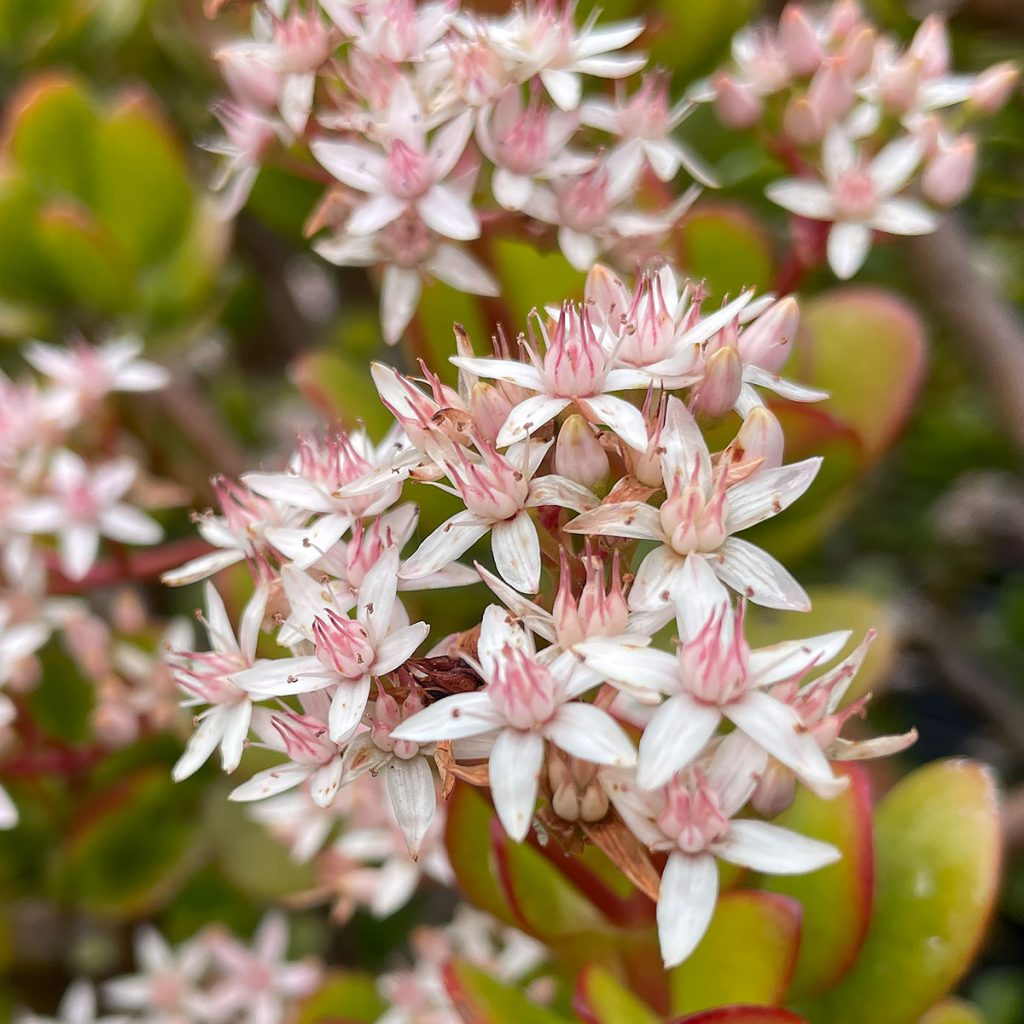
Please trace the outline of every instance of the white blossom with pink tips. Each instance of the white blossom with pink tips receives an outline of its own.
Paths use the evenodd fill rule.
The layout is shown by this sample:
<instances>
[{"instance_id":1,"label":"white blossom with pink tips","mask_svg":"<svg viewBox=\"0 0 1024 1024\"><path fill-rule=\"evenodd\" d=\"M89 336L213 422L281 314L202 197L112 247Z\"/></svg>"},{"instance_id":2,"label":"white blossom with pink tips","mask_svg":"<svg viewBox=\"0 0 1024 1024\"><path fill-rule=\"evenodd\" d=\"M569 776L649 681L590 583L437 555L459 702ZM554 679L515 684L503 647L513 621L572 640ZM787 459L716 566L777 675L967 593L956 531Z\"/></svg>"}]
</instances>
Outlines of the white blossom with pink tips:
<instances>
[{"instance_id":1,"label":"white blossom with pink tips","mask_svg":"<svg viewBox=\"0 0 1024 1024\"><path fill-rule=\"evenodd\" d=\"M392 738L419 742L460 739L496 731L489 758L491 791L500 820L511 839L522 840L530 829L546 741L566 752L597 764L628 766L636 759L631 741L609 715L598 706L572 700L596 686L596 676L581 666L570 652L543 661L537 657L530 637L502 607L490 606L484 614L478 647L479 673L488 684L483 691L456 695L425 708L392 731Z\"/></svg>"},{"instance_id":2,"label":"white blossom with pink tips","mask_svg":"<svg viewBox=\"0 0 1024 1024\"><path fill-rule=\"evenodd\" d=\"M911 135L895 140L869 160L844 133L837 129L827 135L822 149L824 182L800 179L786 179L772 183L765 189L768 198L794 213L808 218L833 222L828 239L829 264L839 278L852 277L863 264L870 248L872 230L899 235L929 234L937 225L936 215L915 200L898 196L916 170L922 155L920 142Z\"/></svg>"},{"instance_id":3,"label":"white blossom with pink tips","mask_svg":"<svg viewBox=\"0 0 1024 1024\"><path fill-rule=\"evenodd\" d=\"M610 799L636 836L653 851L669 854L662 874L657 910L658 933L665 967L675 966L688 958L704 936L714 914L718 895L718 858L766 874L805 874L837 861L841 853L832 846L763 821L734 818L749 800L765 762L764 752L737 732L719 741L713 753L657 790L638 789L629 772L605 770L602 774Z\"/></svg>"}]
</instances>

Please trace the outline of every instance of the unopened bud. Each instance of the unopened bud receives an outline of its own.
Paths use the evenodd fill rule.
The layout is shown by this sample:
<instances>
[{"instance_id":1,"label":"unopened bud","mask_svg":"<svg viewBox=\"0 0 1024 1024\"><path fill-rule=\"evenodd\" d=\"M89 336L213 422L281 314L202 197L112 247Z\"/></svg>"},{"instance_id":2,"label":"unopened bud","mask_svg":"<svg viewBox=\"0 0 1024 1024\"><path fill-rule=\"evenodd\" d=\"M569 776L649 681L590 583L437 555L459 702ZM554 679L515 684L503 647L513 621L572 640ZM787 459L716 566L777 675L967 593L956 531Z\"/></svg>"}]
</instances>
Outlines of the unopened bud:
<instances>
[{"instance_id":1,"label":"unopened bud","mask_svg":"<svg viewBox=\"0 0 1024 1024\"><path fill-rule=\"evenodd\" d=\"M799 146L806 146L820 141L824 134L824 124L814 105L804 96L794 95L787 104L783 118L783 130L788 137Z\"/></svg>"},{"instance_id":2,"label":"unopened bud","mask_svg":"<svg viewBox=\"0 0 1024 1024\"><path fill-rule=\"evenodd\" d=\"M846 38L839 52L846 61L849 73L855 81L869 71L873 61L878 37L875 29L869 25L864 25L857 29Z\"/></svg>"},{"instance_id":3,"label":"unopened bud","mask_svg":"<svg viewBox=\"0 0 1024 1024\"><path fill-rule=\"evenodd\" d=\"M580 819L580 800L574 784L570 782L558 786L553 792L552 799L552 808L557 816L566 821L576 821Z\"/></svg>"},{"instance_id":4,"label":"unopened bud","mask_svg":"<svg viewBox=\"0 0 1024 1024\"><path fill-rule=\"evenodd\" d=\"M726 346L713 353L705 362L704 376L693 392L693 412L712 418L723 416L734 407L739 397L742 386L743 362L737 349L732 346Z\"/></svg>"},{"instance_id":5,"label":"unopened bud","mask_svg":"<svg viewBox=\"0 0 1024 1024\"><path fill-rule=\"evenodd\" d=\"M917 98L923 74L923 66L920 61L904 58L879 81L880 96L884 107L897 112L905 112L913 106Z\"/></svg>"},{"instance_id":6,"label":"unopened bud","mask_svg":"<svg viewBox=\"0 0 1024 1024\"><path fill-rule=\"evenodd\" d=\"M961 201L971 188L975 172L977 153L977 144L971 136L963 135L946 147L941 147L939 151L927 164L923 172L921 181L923 194L932 202L941 206L951 206Z\"/></svg>"},{"instance_id":7,"label":"unopened bud","mask_svg":"<svg viewBox=\"0 0 1024 1024\"><path fill-rule=\"evenodd\" d=\"M489 443L495 444L499 433L507 418L512 406L508 399L496 386L484 381L479 381L473 385L470 396L470 412L475 430Z\"/></svg>"},{"instance_id":8,"label":"unopened bud","mask_svg":"<svg viewBox=\"0 0 1024 1024\"><path fill-rule=\"evenodd\" d=\"M272 110L277 106L280 94L281 82L279 74L265 63L255 59L240 46L225 46L214 55L219 64L224 80L233 96L243 104L262 110Z\"/></svg>"},{"instance_id":9,"label":"unopened bud","mask_svg":"<svg viewBox=\"0 0 1024 1024\"><path fill-rule=\"evenodd\" d=\"M749 475L748 466L755 461L758 465L758 471L782 466L785 440L781 425L776 417L767 407L757 406L748 413L735 438L726 450L731 474L744 478Z\"/></svg>"},{"instance_id":10,"label":"unopened bud","mask_svg":"<svg viewBox=\"0 0 1024 1024\"><path fill-rule=\"evenodd\" d=\"M840 55L835 55L825 61L814 75L808 90L808 99L825 125L829 126L847 114L854 104L856 97L853 79L849 70L846 58Z\"/></svg>"},{"instance_id":11,"label":"unopened bud","mask_svg":"<svg viewBox=\"0 0 1024 1024\"><path fill-rule=\"evenodd\" d=\"M716 95L714 106L716 114L724 126L737 130L744 130L753 126L761 117L763 106L761 99L749 84L738 82L729 76L723 74L716 77L714 84Z\"/></svg>"},{"instance_id":12,"label":"unopened bud","mask_svg":"<svg viewBox=\"0 0 1024 1024\"><path fill-rule=\"evenodd\" d=\"M750 801L756 813L768 818L774 818L791 806L796 795L796 779L792 770L770 757L768 764L758 777L757 786Z\"/></svg>"},{"instance_id":13,"label":"unopened bud","mask_svg":"<svg viewBox=\"0 0 1024 1024\"><path fill-rule=\"evenodd\" d=\"M607 794L601 785L595 780L585 788L579 801L579 820L590 823L600 821L607 815L609 807L609 800Z\"/></svg>"},{"instance_id":14,"label":"unopened bud","mask_svg":"<svg viewBox=\"0 0 1024 1024\"><path fill-rule=\"evenodd\" d=\"M919 25L908 50L909 55L921 62L925 76L930 78L944 76L950 68L950 52L948 35L944 21L935 14L931 14Z\"/></svg>"},{"instance_id":15,"label":"unopened bud","mask_svg":"<svg viewBox=\"0 0 1024 1024\"><path fill-rule=\"evenodd\" d=\"M970 98L970 105L980 113L992 114L998 111L1006 102L1018 83L1020 75L1019 69L1011 62L1003 62L990 67L977 76L973 85Z\"/></svg>"},{"instance_id":16,"label":"unopened bud","mask_svg":"<svg viewBox=\"0 0 1024 1024\"><path fill-rule=\"evenodd\" d=\"M855 0L837 0L829 12L828 22L829 34L837 38L846 38L863 23L863 15L859 3Z\"/></svg>"},{"instance_id":17,"label":"unopened bud","mask_svg":"<svg viewBox=\"0 0 1024 1024\"><path fill-rule=\"evenodd\" d=\"M592 428L580 414L573 414L566 419L559 432L554 453L554 473L592 489L608 478L610 469L608 457Z\"/></svg>"},{"instance_id":18,"label":"unopened bud","mask_svg":"<svg viewBox=\"0 0 1024 1024\"><path fill-rule=\"evenodd\" d=\"M774 303L739 335L738 347L744 363L757 366L771 373L777 373L787 360L799 325L799 307L795 298L788 296Z\"/></svg>"},{"instance_id":19,"label":"unopened bud","mask_svg":"<svg viewBox=\"0 0 1024 1024\"><path fill-rule=\"evenodd\" d=\"M790 4L783 10L780 20L777 41L791 73L798 76L811 75L819 66L824 56L814 26L801 7Z\"/></svg>"}]
</instances>

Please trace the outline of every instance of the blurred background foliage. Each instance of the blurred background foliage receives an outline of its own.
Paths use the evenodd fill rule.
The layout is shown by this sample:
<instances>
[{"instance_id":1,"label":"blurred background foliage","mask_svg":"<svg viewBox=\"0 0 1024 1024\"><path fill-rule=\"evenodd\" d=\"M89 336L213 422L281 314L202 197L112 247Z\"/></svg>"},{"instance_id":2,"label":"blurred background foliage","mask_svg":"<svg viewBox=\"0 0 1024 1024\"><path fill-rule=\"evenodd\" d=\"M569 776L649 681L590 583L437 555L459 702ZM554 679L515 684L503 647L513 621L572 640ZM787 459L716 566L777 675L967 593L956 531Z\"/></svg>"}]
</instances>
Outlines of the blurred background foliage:
<instances>
[{"instance_id":1,"label":"blurred background foliage","mask_svg":"<svg viewBox=\"0 0 1024 1024\"><path fill-rule=\"evenodd\" d=\"M212 161L195 145L215 128L207 107L219 89L208 52L241 13L206 22L198 0L0 0L0 367L19 370L15 342L30 335L58 341L78 330L93 341L128 327L145 335L151 355L172 365L177 379L166 401L126 404L122 413L155 452L160 472L186 486L193 508L209 503L208 476L282 458L297 431L332 419L379 434L388 421L367 379L370 358L408 361L420 355L450 378L451 322L458 319L481 344L497 321L519 330L530 307L580 291L581 279L559 256L505 240L483 253L502 281L504 300L478 300L429 284L407 349L385 350L379 334L373 275L330 267L311 254L302 232L321 190L282 167L265 169L236 224L222 222L205 187ZM1024 489L1020 451L1011 443L969 346L938 319L903 246L877 247L856 285L839 288L824 270L802 284L803 331L787 375L832 390L833 400L819 407L780 406L791 458L825 453L826 468L806 499L757 538L786 559L815 596L814 626L770 613L753 616L753 629L766 640L844 625L880 626L865 685L876 692L872 728L891 732L917 725L922 739L901 761L873 772L879 794L912 765L963 753L992 764L1007 794L1006 879L980 959L962 986L981 1016L952 1003L933 1012L927 1024L983 1019L990 1024L1024 1021L1024 664ZM91 687L60 648L50 646L43 685L30 699L41 746L67 758L63 775L3 776L22 812L22 826L0 839L0 1007L0 1020L20 998L52 1003L70 975L108 973L124 966L133 924L154 918L173 941L215 918L248 932L268 902L311 888L316 880L225 797L229 783L210 767L178 787L168 777L180 744L163 735L107 756L90 745ZM674 237L676 259L717 297L751 284L769 290L784 267L784 218L760 198L764 183L779 172L762 149L723 131L706 109L685 122L686 137L718 168L726 187L697 206ZM963 211L980 274L993 291L1017 306L1024 302L1024 108L1018 96L987 129L977 189ZM601 5L609 18L643 12L651 21L647 42L656 61L674 70L678 89L719 62L735 29L759 10L755 0L611 0ZM374 971L390 963L412 923L447 913L445 894L429 890L384 923L360 914L340 931L315 909L298 915L295 951L328 950L331 962ZM884 1020L857 1003L856 991L885 982L895 994L903 984L895 951L916 948L899 931L874 937L831 1003L808 982L815 965L799 964L795 984L814 1021ZM879 817L880 876L896 922L913 880L883 874L900 868L899 842L914 856L914 788L928 790L933 810L955 803L957 779L939 766L892 791ZM1020 53L1024 30L1018 2L952 4L956 65L968 71ZM305 1016L315 1022L343 1005L351 1019L373 1020L381 1008L364 980L341 974ZM597 967L576 992L601 1022L646 1019ZM429 604L435 636L461 627L485 599L477 587ZM879 0L866 4L886 27L907 33L928 4ZM153 583L144 597L167 615L191 611L198 594L166 592ZM445 494L431 491L418 527L423 534L450 512ZM500 998L467 965L457 979L471 1001ZM677 984L673 1011L700 1009L692 985ZM946 917L934 927L974 935L985 922ZM183 513L168 529L184 538L192 529ZM521 866L532 886L541 884L526 851ZM932 827L964 828L934 812ZM843 906L856 913L856 878ZM871 975L872 964L890 964L884 980ZM415 619L430 593L409 602ZM783 940L776 920L766 949ZM156 635L135 639L155 652Z\"/></svg>"}]
</instances>

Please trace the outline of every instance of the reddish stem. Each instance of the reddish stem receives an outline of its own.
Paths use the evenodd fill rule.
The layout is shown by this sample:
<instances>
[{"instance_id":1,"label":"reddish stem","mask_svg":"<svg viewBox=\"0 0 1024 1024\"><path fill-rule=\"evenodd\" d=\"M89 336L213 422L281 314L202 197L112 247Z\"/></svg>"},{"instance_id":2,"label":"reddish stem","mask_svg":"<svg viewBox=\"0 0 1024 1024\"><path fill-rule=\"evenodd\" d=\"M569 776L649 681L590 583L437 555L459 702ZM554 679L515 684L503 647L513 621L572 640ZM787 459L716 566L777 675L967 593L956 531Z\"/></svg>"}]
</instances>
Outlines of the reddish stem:
<instances>
[{"instance_id":1,"label":"reddish stem","mask_svg":"<svg viewBox=\"0 0 1024 1024\"><path fill-rule=\"evenodd\" d=\"M149 580L211 550L210 545L198 536L175 541L114 560L99 562L80 580L72 580L64 575L51 556L48 566L48 593L56 595L85 593L95 588L133 581Z\"/></svg>"}]
</instances>

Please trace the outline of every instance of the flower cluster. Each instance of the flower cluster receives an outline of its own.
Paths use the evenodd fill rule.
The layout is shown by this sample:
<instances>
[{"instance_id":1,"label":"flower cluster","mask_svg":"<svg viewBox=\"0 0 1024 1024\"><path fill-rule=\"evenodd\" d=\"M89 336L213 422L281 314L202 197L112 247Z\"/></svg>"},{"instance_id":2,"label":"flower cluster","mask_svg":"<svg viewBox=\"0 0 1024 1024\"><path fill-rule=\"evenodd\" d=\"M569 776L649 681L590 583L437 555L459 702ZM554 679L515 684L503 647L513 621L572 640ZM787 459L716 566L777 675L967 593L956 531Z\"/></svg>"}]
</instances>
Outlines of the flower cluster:
<instances>
[{"instance_id":1,"label":"flower cluster","mask_svg":"<svg viewBox=\"0 0 1024 1024\"><path fill-rule=\"evenodd\" d=\"M746 603L799 611L810 607L805 590L775 558L740 534L781 513L812 485L821 460L784 462L781 424L763 401L765 391L803 402L826 397L780 377L800 315L793 300L756 299L748 292L709 310L699 285L680 282L667 265L647 270L631 287L602 265L588 274L585 297L536 314L515 344L496 337L492 356L479 356L457 328L457 389L424 368L420 381L377 363L372 376L396 427L377 447L361 432L303 439L284 471L247 473L238 484L221 484L224 512L200 525L221 550L170 575L181 584L246 558L257 585L235 631L214 585L207 583L208 652L176 651L171 662L191 705L205 705L175 777L189 775L219 747L226 771L238 767L250 735L286 759L238 786L235 800L294 797L265 816L306 857L321 846L338 818L354 824L325 858L325 885L342 895L341 911L360 902L360 861L375 863L375 885L395 871L414 884L410 859L397 859L393 828L361 822L370 787L384 787L412 858L426 850L442 796L459 780L489 787L498 817L511 839L524 840L538 815L548 834L584 838L590 825L605 820L656 854L668 854L657 902L665 963L679 963L693 950L709 923L717 895L716 857L769 873L806 872L831 862L837 851L763 821L786 808L799 781L827 799L844 787L831 762L898 751L914 736L851 743L839 734L864 702L842 703L871 638L837 663L850 634L839 632L752 650L743 634ZM410 621L403 594L482 581L499 600L425 650L431 623ZM420 510L402 497L428 485L454 497L457 511L413 545ZM742 421L733 441L711 452L698 421L722 421L736 410ZM259 656L260 627L273 631L285 657ZM325 825L312 809L341 807ZM458 562L470 549L489 564Z\"/></svg>"},{"instance_id":2,"label":"flower cluster","mask_svg":"<svg viewBox=\"0 0 1024 1024\"><path fill-rule=\"evenodd\" d=\"M113 1013L99 1017L95 987L82 979L69 986L53 1019L29 1013L16 1017L17 1024L224 1024L281 1024L298 1001L316 991L322 976L322 966L314 959L287 962L288 924L283 916L273 912L266 917L247 946L222 927L213 925L188 941L172 948L158 932L148 925L139 930L134 945L136 973L104 982L100 992L102 1004Z\"/></svg>"},{"instance_id":3,"label":"flower cluster","mask_svg":"<svg viewBox=\"0 0 1024 1024\"><path fill-rule=\"evenodd\" d=\"M165 386L166 370L140 358L142 342L127 336L94 348L81 340L65 347L30 342L22 352L38 376L15 381L0 372L0 685L21 693L39 682L40 669L35 655L55 630L62 630L67 646L85 673L97 682L97 723L107 723L109 737L134 738L132 723L148 715L174 714L173 689L151 684L165 672L142 667L143 652L130 643L114 644L105 621L93 614L86 601L53 594L79 588L97 560L103 540L120 545L150 545L161 539L162 528L137 505L158 506L177 500L173 489L144 475L133 452L134 440L120 425L106 400L114 392L149 392ZM7 696L0 694L0 747L11 746L16 707ZM114 611L126 634L142 632L143 612L123 605ZM15 808L0 788L0 827L9 828L18 820ZM136 687L131 682L145 675L145 685ZM184 639L179 626L171 632Z\"/></svg>"},{"instance_id":4,"label":"flower cluster","mask_svg":"<svg viewBox=\"0 0 1024 1024\"><path fill-rule=\"evenodd\" d=\"M770 199L797 216L831 225L827 238L827 259L837 277L849 278L860 269L869 251L873 231L899 235L926 234L938 225L937 211L959 203L971 188L976 162L976 139L966 130L969 120L995 112L1006 102L1020 76L1013 64L998 64L975 76L952 74L946 25L934 14L925 19L906 48L865 19L856 0L838 0L828 9L817 13L795 3L785 6L777 26L746 27L733 39L731 64L689 90L692 100L712 101L722 123L735 130L758 129L796 176L771 183L765 192Z\"/></svg>"},{"instance_id":5,"label":"flower cluster","mask_svg":"<svg viewBox=\"0 0 1024 1024\"><path fill-rule=\"evenodd\" d=\"M571 0L537 0L495 17L460 9L458 3L372 0L358 5L323 0L306 8L294 3L256 4L251 37L226 44L216 55L232 97L215 108L226 135L210 146L226 157L221 180L229 213L240 208L268 154L299 142L323 171L329 190L308 224L311 233L327 229L314 248L336 265L382 266L381 314L386 340L396 343L416 309L424 274L447 282L462 291L494 296L498 283L465 244L480 238L486 224L537 236L550 231L571 264L585 270L602 252L644 256L653 250L694 199L695 189L666 201L659 190L636 203L645 177L671 183L682 169L702 183L713 184L712 172L671 134L693 105L670 100L667 76L653 71L627 87L620 80L636 78L647 62L642 54L619 52L642 35L640 20L601 26L592 18L577 27ZM618 80L614 97L590 98L583 89L587 78Z\"/></svg>"}]
</instances>

